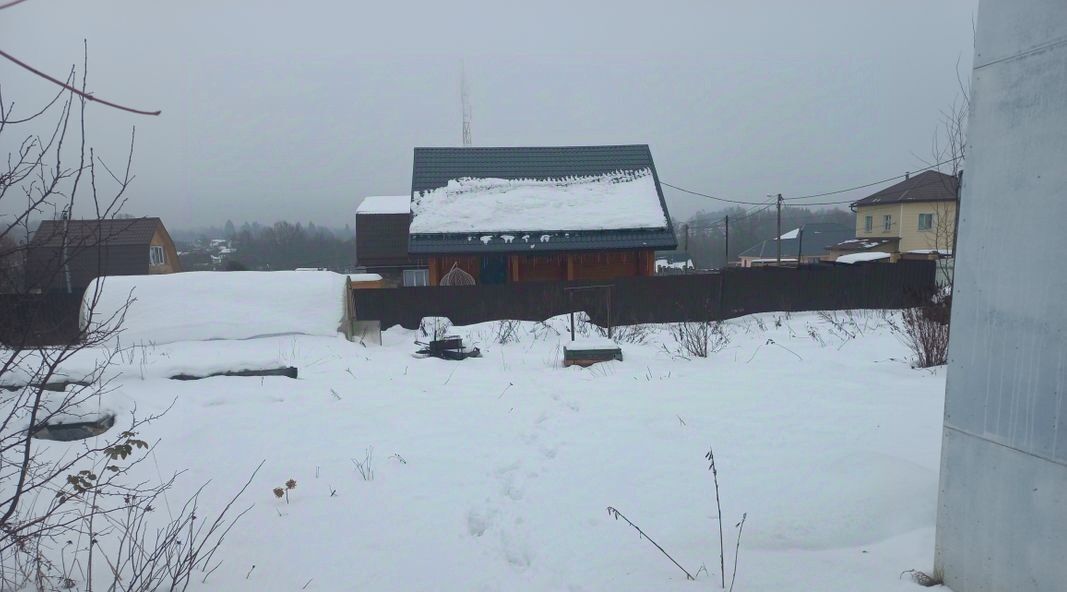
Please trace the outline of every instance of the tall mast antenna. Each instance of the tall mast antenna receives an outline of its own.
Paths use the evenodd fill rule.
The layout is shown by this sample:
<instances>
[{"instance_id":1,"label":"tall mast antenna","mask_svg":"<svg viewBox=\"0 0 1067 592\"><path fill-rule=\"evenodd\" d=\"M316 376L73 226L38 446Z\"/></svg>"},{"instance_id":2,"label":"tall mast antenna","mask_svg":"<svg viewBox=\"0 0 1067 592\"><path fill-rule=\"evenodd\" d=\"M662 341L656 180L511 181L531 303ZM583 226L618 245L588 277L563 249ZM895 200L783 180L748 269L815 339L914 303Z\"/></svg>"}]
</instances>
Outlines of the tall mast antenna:
<instances>
[{"instance_id":1,"label":"tall mast antenna","mask_svg":"<svg viewBox=\"0 0 1067 592\"><path fill-rule=\"evenodd\" d=\"M471 127L471 115L472 113L467 79L465 73L465 65L461 61L461 88L462 120L462 139L464 148L472 146Z\"/></svg>"}]
</instances>

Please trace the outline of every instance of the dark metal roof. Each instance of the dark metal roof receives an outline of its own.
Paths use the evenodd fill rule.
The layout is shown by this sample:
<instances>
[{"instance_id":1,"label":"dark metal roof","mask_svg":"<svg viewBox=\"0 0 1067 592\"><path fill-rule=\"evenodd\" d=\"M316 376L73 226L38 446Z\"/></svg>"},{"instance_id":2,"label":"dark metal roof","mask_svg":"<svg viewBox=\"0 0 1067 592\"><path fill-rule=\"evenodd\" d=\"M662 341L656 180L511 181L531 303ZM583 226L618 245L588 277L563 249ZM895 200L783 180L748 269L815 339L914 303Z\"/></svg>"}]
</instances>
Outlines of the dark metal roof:
<instances>
[{"instance_id":1,"label":"dark metal roof","mask_svg":"<svg viewBox=\"0 0 1067 592\"><path fill-rule=\"evenodd\" d=\"M674 249L677 244L672 231L660 229L636 229L613 231L580 231L537 233L526 233L508 240L499 235L465 234L411 234L408 251L413 254L509 253L518 254L525 253L530 254L577 251L635 249ZM483 240L485 236L491 236L490 241Z\"/></svg>"},{"instance_id":2,"label":"dark metal roof","mask_svg":"<svg viewBox=\"0 0 1067 592\"><path fill-rule=\"evenodd\" d=\"M881 190L852 204L853 207L889 204L907 202L948 201L954 201L958 199L959 177L945 174L935 170L928 170L910 177L901 182Z\"/></svg>"},{"instance_id":3,"label":"dark metal roof","mask_svg":"<svg viewBox=\"0 0 1067 592\"><path fill-rule=\"evenodd\" d=\"M63 245L66 234L66 245L94 246L101 242L110 246L149 245L153 236L162 223L158 217L145 218L70 220L46 220L41 222L31 240L31 247L59 247Z\"/></svg>"},{"instance_id":4,"label":"dark metal roof","mask_svg":"<svg viewBox=\"0 0 1067 592\"><path fill-rule=\"evenodd\" d=\"M826 254L828 248L854 236L854 230L839 224L831 223L810 223L802 225L799 238L789 238L781 240L781 252L783 258L796 258L798 247L802 250L801 257L814 257ZM777 257L777 239L767 239L740 253L739 257L772 258Z\"/></svg>"},{"instance_id":5,"label":"dark metal roof","mask_svg":"<svg viewBox=\"0 0 1067 592\"><path fill-rule=\"evenodd\" d=\"M509 240L493 234L486 242L483 234L411 234L408 251L414 254L449 253L525 253L642 248L673 249L678 246L649 146L635 145L536 147L465 147L415 148L412 179L412 193L427 191L446 186L450 180L464 178L534 179L538 180L600 175L623 171L651 170L667 227L659 229L620 229L585 231L566 231L562 229L546 229L542 232L529 232L526 241L519 236Z\"/></svg>"}]
</instances>

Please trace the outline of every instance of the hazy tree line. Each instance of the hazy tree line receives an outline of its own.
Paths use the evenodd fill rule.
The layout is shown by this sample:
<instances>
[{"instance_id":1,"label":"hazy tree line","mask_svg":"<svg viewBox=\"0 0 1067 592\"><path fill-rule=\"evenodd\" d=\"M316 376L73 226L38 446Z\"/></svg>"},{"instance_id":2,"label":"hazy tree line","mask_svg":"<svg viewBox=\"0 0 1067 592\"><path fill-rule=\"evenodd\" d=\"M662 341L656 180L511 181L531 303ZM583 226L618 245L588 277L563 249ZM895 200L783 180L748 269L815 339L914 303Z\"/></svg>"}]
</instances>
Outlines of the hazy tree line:
<instances>
[{"instance_id":1,"label":"hazy tree line","mask_svg":"<svg viewBox=\"0 0 1067 592\"><path fill-rule=\"evenodd\" d=\"M700 212L685 222L676 221L675 225L680 249L687 249L697 269L720 268L726 260L737 261L739 254L762 241L777 236L777 215L774 206L762 211L751 212L738 206L710 212ZM785 207L782 214L782 234L807 223L837 223L853 229L856 215L847 209L812 209L796 207ZM725 224L722 219L729 215L729 252L726 253Z\"/></svg>"},{"instance_id":2,"label":"hazy tree line","mask_svg":"<svg viewBox=\"0 0 1067 592\"><path fill-rule=\"evenodd\" d=\"M311 221L307 225L282 221L269 225L245 222L238 228L230 220L222 227L211 227L190 231L178 231L173 233L183 252L183 268L188 269L212 268L209 252L204 249L212 239L228 239L234 252L223 256L224 263L212 267L221 269L282 270L303 267L321 267L339 271L351 270L355 264L355 245L354 234L348 225L343 230L314 225Z\"/></svg>"}]
</instances>

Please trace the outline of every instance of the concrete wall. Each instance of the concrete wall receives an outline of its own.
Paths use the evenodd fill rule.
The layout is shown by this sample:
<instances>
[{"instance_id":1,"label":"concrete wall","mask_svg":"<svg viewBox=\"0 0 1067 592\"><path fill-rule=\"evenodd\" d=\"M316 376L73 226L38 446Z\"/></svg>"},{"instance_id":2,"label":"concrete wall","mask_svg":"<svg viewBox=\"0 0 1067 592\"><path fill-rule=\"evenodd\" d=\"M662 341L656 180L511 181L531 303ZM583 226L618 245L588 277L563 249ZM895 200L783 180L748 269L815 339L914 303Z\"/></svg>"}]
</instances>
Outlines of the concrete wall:
<instances>
[{"instance_id":1,"label":"concrete wall","mask_svg":"<svg viewBox=\"0 0 1067 592\"><path fill-rule=\"evenodd\" d=\"M1067 590L1067 258L1067 236L1061 231L1067 209L1067 4L1064 0L982 0L978 12L968 155L962 195L945 415L935 569L955 592Z\"/></svg>"}]
</instances>

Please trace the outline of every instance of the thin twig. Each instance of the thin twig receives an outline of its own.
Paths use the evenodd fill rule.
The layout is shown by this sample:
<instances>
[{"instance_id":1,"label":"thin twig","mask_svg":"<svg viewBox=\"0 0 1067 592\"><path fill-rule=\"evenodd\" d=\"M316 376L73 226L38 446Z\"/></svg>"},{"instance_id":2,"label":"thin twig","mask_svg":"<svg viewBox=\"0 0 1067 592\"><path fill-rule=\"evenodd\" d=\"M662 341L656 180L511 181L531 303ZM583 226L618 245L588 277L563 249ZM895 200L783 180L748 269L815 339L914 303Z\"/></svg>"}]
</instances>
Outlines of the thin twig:
<instances>
[{"instance_id":1,"label":"thin twig","mask_svg":"<svg viewBox=\"0 0 1067 592\"><path fill-rule=\"evenodd\" d=\"M635 524L613 507L610 506L607 508L608 514L617 520L621 518L632 527L639 532L642 538L647 540L659 550L665 556L681 570L686 574L688 580L695 580L694 576L683 567L658 544Z\"/></svg>"},{"instance_id":2,"label":"thin twig","mask_svg":"<svg viewBox=\"0 0 1067 592\"><path fill-rule=\"evenodd\" d=\"M25 2L27 0L12 0L4 4L0 4L0 10L3 10Z\"/></svg>"},{"instance_id":3,"label":"thin twig","mask_svg":"<svg viewBox=\"0 0 1067 592\"><path fill-rule=\"evenodd\" d=\"M732 592L736 576L740 542L744 524L747 517L747 513L743 513L742 519L737 525L739 529L738 532L735 549L734 563L729 592Z\"/></svg>"},{"instance_id":4,"label":"thin twig","mask_svg":"<svg viewBox=\"0 0 1067 592\"><path fill-rule=\"evenodd\" d=\"M725 589L724 547L723 526L718 480L717 479L717 469L714 458L713 452L713 448L709 446L709 450L705 457L710 462L709 469L713 474L713 479L715 491L720 543L720 562L721 584L722 588Z\"/></svg>"},{"instance_id":5,"label":"thin twig","mask_svg":"<svg viewBox=\"0 0 1067 592\"><path fill-rule=\"evenodd\" d=\"M0 49L0 57L3 57L21 67L89 101L95 102L121 110L137 114L153 116L157 116L161 114L161 110L149 111L132 108L94 97L91 93L84 92L53 77L25 63ZM0 6L1 9L7 6Z\"/></svg>"}]
</instances>

